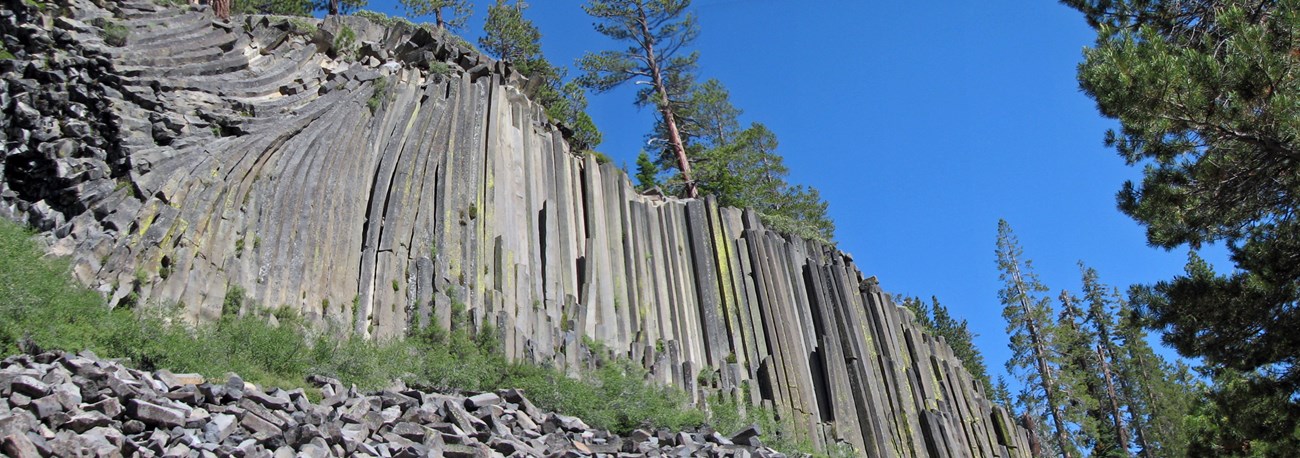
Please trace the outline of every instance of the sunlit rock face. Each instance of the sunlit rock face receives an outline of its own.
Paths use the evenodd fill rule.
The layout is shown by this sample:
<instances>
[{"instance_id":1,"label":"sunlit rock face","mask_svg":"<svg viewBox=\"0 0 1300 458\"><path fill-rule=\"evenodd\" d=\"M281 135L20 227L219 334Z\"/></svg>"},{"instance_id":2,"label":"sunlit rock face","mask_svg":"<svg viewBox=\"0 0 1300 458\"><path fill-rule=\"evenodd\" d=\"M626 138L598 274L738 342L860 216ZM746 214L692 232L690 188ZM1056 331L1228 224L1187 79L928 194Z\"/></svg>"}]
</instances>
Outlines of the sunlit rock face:
<instances>
[{"instance_id":1,"label":"sunlit rock face","mask_svg":"<svg viewBox=\"0 0 1300 458\"><path fill-rule=\"evenodd\" d=\"M844 441L870 456L1029 456L1026 433L974 383L944 341L928 335L842 252L823 244L769 231L752 212L720 207L710 199L684 200L637 195L623 171L571 152L563 132L522 92L529 84L508 65L487 58L436 31L345 16L322 21L246 15L216 23L208 10L130 2L96 5L72 0L60 9L42 12L19 2L0 16L12 60L1 61L4 153L0 213L43 230L55 253L73 255L76 278L105 293L114 306L172 307L185 319L208 322L224 315L287 307L326 329L391 339L425 326L447 327L461 309L473 323L491 322L509 357L576 370L591 363L589 343L644 364L655 378L701 397L719 394L772 408L793 426L789 434L821 446Z\"/></svg>"}]
</instances>

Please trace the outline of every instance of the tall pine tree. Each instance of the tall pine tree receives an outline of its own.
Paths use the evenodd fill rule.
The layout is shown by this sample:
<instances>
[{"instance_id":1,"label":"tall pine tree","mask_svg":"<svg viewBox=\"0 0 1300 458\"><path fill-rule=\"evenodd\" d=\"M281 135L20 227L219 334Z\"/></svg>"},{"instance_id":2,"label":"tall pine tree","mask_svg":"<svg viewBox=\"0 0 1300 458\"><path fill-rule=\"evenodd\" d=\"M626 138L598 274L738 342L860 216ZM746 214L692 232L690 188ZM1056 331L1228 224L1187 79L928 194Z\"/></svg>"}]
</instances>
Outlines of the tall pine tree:
<instances>
[{"instance_id":1,"label":"tall pine tree","mask_svg":"<svg viewBox=\"0 0 1300 458\"><path fill-rule=\"evenodd\" d=\"M1064 458L1079 456L1067 424L1062 387L1058 378L1060 359L1053 351L1054 322L1050 298L1042 295L1049 289L1038 280L1029 260L1024 259L1021 247L1009 224L999 219L996 258L1004 285L998 295L1004 307L1003 316L1006 321L1012 355L1007 364L1008 371L1019 375L1023 388L1019 403L1025 413L1049 420L1042 427L1051 449Z\"/></svg>"},{"instance_id":2,"label":"tall pine tree","mask_svg":"<svg viewBox=\"0 0 1300 458\"><path fill-rule=\"evenodd\" d=\"M582 8L597 21L595 27L598 32L616 41L627 43L627 47L621 50L610 50L586 54L579 60L579 66L585 73L579 80L583 86L599 92L605 92L631 81L648 83L649 87L639 93L640 100L650 101L657 109L668 132L668 142L676 159L676 166L683 180L684 194L688 197L697 197L697 192L689 157L679 131L678 122L670 96L669 84L673 78L692 71L698 59L698 53L682 54L686 46L696 38L699 32L694 15L687 11L691 0L590 0Z\"/></svg>"},{"instance_id":3,"label":"tall pine tree","mask_svg":"<svg viewBox=\"0 0 1300 458\"><path fill-rule=\"evenodd\" d=\"M1187 366L1180 364L1172 365L1157 354L1148 342L1141 317L1129 302L1121 301L1119 305L1119 321L1116 327L1116 373L1120 395L1125 401L1131 432L1142 457L1186 456L1191 438L1184 426L1184 421L1197 398L1195 391L1197 385L1188 374Z\"/></svg>"},{"instance_id":4,"label":"tall pine tree","mask_svg":"<svg viewBox=\"0 0 1300 458\"><path fill-rule=\"evenodd\" d=\"M1099 280L1097 272L1080 262L1079 265L1082 275L1084 299L1087 304L1087 324L1095 343L1093 350L1096 360L1101 391L1093 394L1099 403L1094 419L1103 430L1096 433L1103 436L1108 433L1112 436L1096 438L1101 446L1094 448L1093 456L1129 456L1130 445L1129 434L1123 412L1124 400L1119 396L1118 381L1115 367L1116 357L1114 335L1115 295L1110 293ZM1105 445L1111 440L1113 445Z\"/></svg>"}]
</instances>

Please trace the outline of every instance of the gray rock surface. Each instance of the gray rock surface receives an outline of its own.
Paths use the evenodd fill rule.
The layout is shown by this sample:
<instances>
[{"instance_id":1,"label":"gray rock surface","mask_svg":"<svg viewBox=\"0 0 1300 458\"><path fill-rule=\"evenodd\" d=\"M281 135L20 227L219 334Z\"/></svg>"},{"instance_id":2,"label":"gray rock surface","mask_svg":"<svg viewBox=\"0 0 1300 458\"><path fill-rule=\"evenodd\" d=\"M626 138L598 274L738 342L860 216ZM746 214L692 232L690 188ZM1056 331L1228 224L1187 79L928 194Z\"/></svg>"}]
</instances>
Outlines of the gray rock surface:
<instances>
[{"instance_id":1,"label":"gray rock surface","mask_svg":"<svg viewBox=\"0 0 1300 458\"><path fill-rule=\"evenodd\" d=\"M259 305L291 307L316 324L338 323L372 339L402 336L412 327L450 325L453 306L464 305L473 324L493 323L510 359L553 364L574 374L594 363L587 339L644 364L655 380L681 386L697 401L717 392L752 405L771 407L794 428L785 433L821 446L845 442L871 456L1027 456L1025 433L974 383L944 343L919 331L912 317L863 275L851 258L833 247L772 232L752 212L720 207L714 201L638 196L621 170L571 152L563 134L521 90L527 83L506 63L493 61L430 29L379 25L355 16L330 17L310 29L278 16L239 16L223 24L202 7L166 6L144 1L55 0L48 12L16 0L0 11L0 37L16 59L0 61L0 176L0 214L41 229L53 253L73 256L75 277L106 294L111 303L182 304L187 317L202 322L229 313L256 313ZM296 408L295 401L247 390L242 381L178 392L180 377L164 374L149 386L110 378L106 405L98 393L78 402L65 390L35 379L0 378L13 407L65 423L74 435L117 424L128 438L165 426L222 423L193 434L223 444L217 452L159 436L140 443L156 453L247 453L250 447L280 454L275 438L301 427L265 412ZM342 427L302 434L334 437L292 445L304 455L395 452L367 444L378 430ZM460 428L490 427L463 407L497 406L485 398L444 408ZM503 444L448 442L450 455L525 446L503 439ZM237 405L239 421L230 422L231 412L188 408L217 399ZM81 444L57 437L31 441L37 449ZM222 310L226 297L239 290L248 298L238 310ZM28 450L23 438L0 435L5 450ZM417 431L404 426L404 433L382 432L421 445ZM119 26L127 33L121 42L106 31ZM162 386L168 396L140 397ZM118 440L105 434L95 447ZM382 422L396 414L378 410Z\"/></svg>"},{"instance_id":2,"label":"gray rock surface","mask_svg":"<svg viewBox=\"0 0 1300 458\"><path fill-rule=\"evenodd\" d=\"M517 389L463 396L394 389L349 397L333 403L312 403L300 389L288 392L251 386L239 401L229 397L183 397L187 402L168 401L169 394L186 391L210 393L215 385L205 382L169 386L164 382L171 374L142 372L89 356L50 353L13 356L0 362L0 374L30 373L41 379L64 368L83 367L71 377L83 396L120 400L109 385L114 381L145 387L126 402L128 415L145 421L105 418L92 428L75 427L73 422L34 415L35 405L56 395L41 396L26 406L11 405L18 385L1 390L0 452L15 457L88 456L155 456L208 457L212 456L311 457L352 456L399 457L453 456L498 457L663 455L784 457L742 433L748 442L738 445L710 430L693 432L637 431L625 438L592 428L578 418L538 411ZM99 414L89 404L80 404L69 409L76 416ZM262 404L252 399L288 399L283 403ZM471 413L461 405L485 405ZM672 441L660 441L658 437L674 437ZM200 411L214 414L193 416Z\"/></svg>"}]
</instances>

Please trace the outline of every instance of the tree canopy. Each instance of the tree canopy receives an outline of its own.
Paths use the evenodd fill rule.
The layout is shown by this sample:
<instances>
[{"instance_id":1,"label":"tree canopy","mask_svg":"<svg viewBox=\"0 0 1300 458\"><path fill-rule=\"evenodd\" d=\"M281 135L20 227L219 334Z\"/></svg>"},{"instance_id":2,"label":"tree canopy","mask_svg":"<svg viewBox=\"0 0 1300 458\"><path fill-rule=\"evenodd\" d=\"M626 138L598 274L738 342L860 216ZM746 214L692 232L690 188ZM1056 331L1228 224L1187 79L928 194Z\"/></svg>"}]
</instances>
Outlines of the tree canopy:
<instances>
[{"instance_id":1,"label":"tree canopy","mask_svg":"<svg viewBox=\"0 0 1300 458\"><path fill-rule=\"evenodd\" d=\"M1191 249L1185 274L1135 290L1133 298L1149 325L1164 332L1164 339L1183 355L1202 358L1215 377L1239 377L1238 383L1219 384L1216 399L1236 399L1236 390L1281 400L1271 406L1279 415L1263 415L1225 403L1218 406L1235 426L1258 433L1256 441L1300 445L1300 330L1300 223L1296 219L1300 193L1300 71L1300 1L1197 0L1065 0L1066 4L1080 11L1097 32L1096 44L1085 52L1078 74L1081 88L1096 101L1102 114L1120 121L1120 130L1107 132L1105 141L1132 165L1144 166L1142 182L1127 182L1117 196L1120 209L1146 227L1148 240L1154 247ZM1207 244L1220 244L1228 249L1236 270L1226 274L1218 272L1194 253ZM1270 418L1288 419L1263 428L1257 423Z\"/></svg>"},{"instance_id":2,"label":"tree canopy","mask_svg":"<svg viewBox=\"0 0 1300 458\"><path fill-rule=\"evenodd\" d=\"M676 166L683 179L685 196L695 197L697 193L691 170L691 163L678 129L678 123L669 92L669 83L694 69L698 60L698 53L683 54L684 48L698 36L699 32L694 15L687 11L691 0L590 0L582 8L596 20L596 31L618 42L627 43L627 47L621 50L609 50L586 53L577 64L585 72L578 80L583 86L598 92L605 92L633 80L648 83L638 94L638 104L653 104L657 109L668 132L667 141L676 158Z\"/></svg>"}]
</instances>

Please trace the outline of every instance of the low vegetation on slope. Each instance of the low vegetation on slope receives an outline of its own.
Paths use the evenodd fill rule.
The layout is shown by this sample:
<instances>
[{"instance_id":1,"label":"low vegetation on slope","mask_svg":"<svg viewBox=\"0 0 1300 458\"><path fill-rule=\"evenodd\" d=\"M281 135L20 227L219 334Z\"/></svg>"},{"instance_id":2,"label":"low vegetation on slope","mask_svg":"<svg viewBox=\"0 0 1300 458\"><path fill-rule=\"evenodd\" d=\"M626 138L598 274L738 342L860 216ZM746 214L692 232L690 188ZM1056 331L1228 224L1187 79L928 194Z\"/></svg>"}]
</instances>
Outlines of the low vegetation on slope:
<instances>
[{"instance_id":1,"label":"low vegetation on slope","mask_svg":"<svg viewBox=\"0 0 1300 458\"><path fill-rule=\"evenodd\" d=\"M418 333L401 340L376 342L311 329L289 311L264 309L252 314L226 316L216 323L193 325L181 320L164 308L108 309L100 294L71 283L66 260L46 257L28 232L12 222L0 220L0 354L49 350L90 351L102 357L125 359L138 368L200 373L214 379L232 371L259 385L314 390L304 381L309 374L327 375L366 389L380 389L400 380L409 385L448 391L484 391L511 388L522 388L539 407L581 417L590 425L623 434L644 426L684 429L708 423L727 435L755 422L767 433L781 429L769 413L755 408L743 414L734 403L714 400L706 412L687 407L686 395L678 389L646 383L644 370L624 360L605 361L581 380L567 377L557 369L506 362L489 328L472 336L463 324L450 331L436 330ZM764 443L786 450L810 450L807 444L790 444L769 436Z\"/></svg>"}]
</instances>

